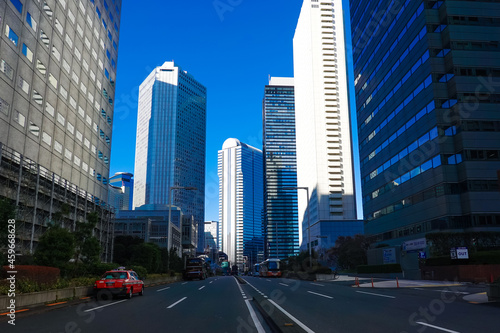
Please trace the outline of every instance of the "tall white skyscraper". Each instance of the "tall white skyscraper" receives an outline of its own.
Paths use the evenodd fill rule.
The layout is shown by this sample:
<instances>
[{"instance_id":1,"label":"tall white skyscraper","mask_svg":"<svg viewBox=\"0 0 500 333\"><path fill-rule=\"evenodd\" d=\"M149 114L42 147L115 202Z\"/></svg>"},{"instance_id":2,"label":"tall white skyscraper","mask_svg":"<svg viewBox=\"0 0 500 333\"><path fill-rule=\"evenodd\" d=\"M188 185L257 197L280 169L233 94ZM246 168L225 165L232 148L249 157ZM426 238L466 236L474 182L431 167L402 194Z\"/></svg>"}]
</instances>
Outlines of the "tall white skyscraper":
<instances>
[{"instance_id":1,"label":"tall white skyscraper","mask_svg":"<svg viewBox=\"0 0 500 333\"><path fill-rule=\"evenodd\" d=\"M257 255L263 253L262 223L263 197L263 160L262 151L243 143L236 139L230 138L225 141L222 148L218 153L219 199L219 222L221 226L221 239L220 250L228 254L228 261L233 265L237 265L243 269L244 256L249 257L249 262L253 263L257 262Z\"/></svg>"},{"instance_id":2,"label":"tall white skyscraper","mask_svg":"<svg viewBox=\"0 0 500 333\"><path fill-rule=\"evenodd\" d=\"M310 213L311 236L310 240L313 246L321 244L328 246L334 243L338 235L345 235L359 232L360 222L353 222L357 220L356 207L349 105L342 0L323 2L304 0L293 40L294 60L296 128L297 164L297 186L309 188L310 201L308 213L305 191L299 191L299 220L303 226L303 240L307 241L308 217ZM350 226L355 228L349 231Z\"/></svg>"},{"instance_id":3,"label":"tall white skyscraper","mask_svg":"<svg viewBox=\"0 0 500 333\"><path fill-rule=\"evenodd\" d=\"M197 187L196 191L190 191L179 189L172 191L172 205L180 207L184 215L193 215L195 220L199 227L197 231L203 234L204 220L205 161L206 123L206 88L194 79L194 77L171 62L167 62L153 70L139 88L139 97L135 165L135 176L133 206L138 207L145 204L169 204L168 200L171 187ZM203 244L199 244L199 249L203 249Z\"/></svg>"}]
</instances>

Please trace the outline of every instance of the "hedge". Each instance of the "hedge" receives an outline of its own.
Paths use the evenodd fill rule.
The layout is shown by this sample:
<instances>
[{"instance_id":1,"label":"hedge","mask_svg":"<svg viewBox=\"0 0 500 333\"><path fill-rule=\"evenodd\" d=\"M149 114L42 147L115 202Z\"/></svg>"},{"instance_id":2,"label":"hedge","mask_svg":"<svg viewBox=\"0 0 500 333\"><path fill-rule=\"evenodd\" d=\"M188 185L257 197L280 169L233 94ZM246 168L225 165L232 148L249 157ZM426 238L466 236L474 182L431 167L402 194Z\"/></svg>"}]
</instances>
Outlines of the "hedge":
<instances>
[{"instance_id":1,"label":"hedge","mask_svg":"<svg viewBox=\"0 0 500 333\"><path fill-rule=\"evenodd\" d=\"M15 265L16 275L16 281L24 280L35 281L42 284L53 284L57 282L60 276L60 270L59 268L43 266L27 265ZM6 272L10 270L8 266L3 266L2 277L5 278L7 273Z\"/></svg>"},{"instance_id":2,"label":"hedge","mask_svg":"<svg viewBox=\"0 0 500 333\"><path fill-rule=\"evenodd\" d=\"M361 265L357 266L357 273L361 274L372 273L398 273L402 272L402 270L400 264L385 264L381 265Z\"/></svg>"}]
</instances>

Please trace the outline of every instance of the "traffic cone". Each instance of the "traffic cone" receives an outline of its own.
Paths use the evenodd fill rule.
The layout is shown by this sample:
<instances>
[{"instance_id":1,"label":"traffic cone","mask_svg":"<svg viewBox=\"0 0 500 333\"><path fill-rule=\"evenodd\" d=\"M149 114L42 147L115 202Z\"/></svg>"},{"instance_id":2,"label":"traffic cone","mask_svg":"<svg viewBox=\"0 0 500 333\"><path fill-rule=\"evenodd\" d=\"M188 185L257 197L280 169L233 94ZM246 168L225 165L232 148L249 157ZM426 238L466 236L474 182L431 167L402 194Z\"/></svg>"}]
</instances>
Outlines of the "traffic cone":
<instances>
[{"instance_id":1,"label":"traffic cone","mask_svg":"<svg viewBox=\"0 0 500 333\"><path fill-rule=\"evenodd\" d=\"M373 279L372 277L371 280L372 288L374 288L374 284Z\"/></svg>"},{"instance_id":2,"label":"traffic cone","mask_svg":"<svg viewBox=\"0 0 500 333\"><path fill-rule=\"evenodd\" d=\"M399 288L399 284L398 277L396 277L397 287L398 288Z\"/></svg>"}]
</instances>

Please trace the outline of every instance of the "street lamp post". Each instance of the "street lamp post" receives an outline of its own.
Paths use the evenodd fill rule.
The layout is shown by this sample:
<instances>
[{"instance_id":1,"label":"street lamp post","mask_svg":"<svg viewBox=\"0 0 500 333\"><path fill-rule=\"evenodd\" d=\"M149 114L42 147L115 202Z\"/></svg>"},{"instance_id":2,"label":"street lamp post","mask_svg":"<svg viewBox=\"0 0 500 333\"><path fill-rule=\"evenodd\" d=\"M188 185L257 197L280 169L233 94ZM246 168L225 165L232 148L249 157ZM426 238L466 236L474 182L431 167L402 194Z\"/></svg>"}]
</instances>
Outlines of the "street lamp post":
<instances>
[{"instance_id":1,"label":"street lamp post","mask_svg":"<svg viewBox=\"0 0 500 333\"><path fill-rule=\"evenodd\" d=\"M312 253L310 237L310 216L309 197L309 188L307 187L283 187L283 190L300 190L298 189L306 190L307 200L307 208L308 222L307 233L308 241L307 239L308 245L307 243L309 254L309 267L312 268Z\"/></svg>"},{"instance_id":2,"label":"street lamp post","mask_svg":"<svg viewBox=\"0 0 500 333\"><path fill-rule=\"evenodd\" d=\"M169 189L169 201L168 199L169 205L168 226L167 225L168 235L168 242L167 246L170 256L170 249L172 246L172 233L170 229L171 225L171 216L172 198L172 194L173 190L179 190L181 189L186 190L190 190L194 191L198 189L195 187L174 186L173 187L172 185ZM169 271L169 261L167 264L167 268ZM182 232L182 228L180 228L181 230L181 234Z\"/></svg>"}]
</instances>

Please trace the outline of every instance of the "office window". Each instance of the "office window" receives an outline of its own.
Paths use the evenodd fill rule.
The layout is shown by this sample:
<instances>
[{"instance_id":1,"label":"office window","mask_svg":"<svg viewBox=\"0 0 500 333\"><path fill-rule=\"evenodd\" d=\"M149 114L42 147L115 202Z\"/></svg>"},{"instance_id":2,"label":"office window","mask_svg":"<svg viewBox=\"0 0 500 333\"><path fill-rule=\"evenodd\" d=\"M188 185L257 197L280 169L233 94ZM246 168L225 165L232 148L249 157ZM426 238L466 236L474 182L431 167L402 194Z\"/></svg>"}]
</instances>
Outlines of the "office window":
<instances>
[{"instance_id":1,"label":"office window","mask_svg":"<svg viewBox=\"0 0 500 333\"><path fill-rule=\"evenodd\" d=\"M63 98L64 96L64 99L67 99L68 95L68 92L67 91L63 86L62 84L60 87L60 93Z\"/></svg>"},{"instance_id":2,"label":"office window","mask_svg":"<svg viewBox=\"0 0 500 333\"><path fill-rule=\"evenodd\" d=\"M19 89L20 87L22 91L23 90L27 95L29 92L29 83L20 76L19 75L18 81L19 79L18 83Z\"/></svg>"},{"instance_id":3,"label":"office window","mask_svg":"<svg viewBox=\"0 0 500 333\"><path fill-rule=\"evenodd\" d=\"M53 13L52 9L48 6L47 2L44 1L44 3L43 8L45 12L49 18L50 19L52 19Z\"/></svg>"},{"instance_id":4,"label":"office window","mask_svg":"<svg viewBox=\"0 0 500 333\"><path fill-rule=\"evenodd\" d=\"M58 32L62 35L63 35L63 27L62 25L56 17L55 22L55 27Z\"/></svg>"},{"instance_id":5,"label":"office window","mask_svg":"<svg viewBox=\"0 0 500 333\"><path fill-rule=\"evenodd\" d=\"M30 121L29 130L30 133L38 137L39 135L40 130L39 126Z\"/></svg>"},{"instance_id":6,"label":"office window","mask_svg":"<svg viewBox=\"0 0 500 333\"><path fill-rule=\"evenodd\" d=\"M14 121L15 120L20 126L24 127L25 125L25 116L18 111L16 110Z\"/></svg>"},{"instance_id":7,"label":"office window","mask_svg":"<svg viewBox=\"0 0 500 333\"><path fill-rule=\"evenodd\" d=\"M65 122L65 118L62 114L58 112L57 119L57 120L64 128Z\"/></svg>"},{"instance_id":8,"label":"office window","mask_svg":"<svg viewBox=\"0 0 500 333\"><path fill-rule=\"evenodd\" d=\"M77 104L76 100L70 95L69 102L70 104L73 108L74 109L76 110Z\"/></svg>"},{"instance_id":9,"label":"office window","mask_svg":"<svg viewBox=\"0 0 500 333\"><path fill-rule=\"evenodd\" d=\"M71 38L70 38L68 34L66 34L65 39L65 40L68 45L71 50L73 46L73 42Z\"/></svg>"},{"instance_id":10,"label":"office window","mask_svg":"<svg viewBox=\"0 0 500 333\"><path fill-rule=\"evenodd\" d=\"M11 2L18 11L21 15L22 14L23 4L18 0L11 0Z\"/></svg>"},{"instance_id":11,"label":"office window","mask_svg":"<svg viewBox=\"0 0 500 333\"><path fill-rule=\"evenodd\" d=\"M54 114L55 110L53 106L49 103L47 101L45 111L50 115L53 117L54 117Z\"/></svg>"},{"instance_id":12,"label":"office window","mask_svg":"<svg viewBox=\"0 0 500 333\"><path fill-rule=\"evenodd\" d=\"M37 63L36 67L39 71L41 74L45 76L45 75L47 71L45 65L38 59L37 58Z\"/></svg>"},{"instance_id":13,"label":"office window","mask_svg":"<svg viewBox=\"0 0 500 333\"><path fill-rule=\"evenodd\" d=\"M0 71L3 72L11 81L13 78L13 68L2 59L0 62Z\"/></svg>"},{"instance_id":14,"label":"office window","mask_svg":"<svg viewBox=\"0 0 500 333\"><path fill-rule=\"evenodd\" d=\"M53 87L57 89L57 86L58 82L56 78L51 74L53 73L49 73L49 81Z\"/></svg>"},{"instance_id":15,"label":"office window","mask_svg":"<svg viewBox=\"0 0 500 333\"><path fill-rule=\"evenodd\" d=\"M77 31L81 38L85 37L84 36L83 28L78 24L77 25Z\"/></svg>"},{"instance_id":16,"label":"office window","mask_svg":"<svg viewBox=\"0 0 500 333\"><path fill-rule=\"evenodd\" d=\"M52 51L53 56L57 59L56 60L60 61L61 55L59 51L54 47L56 46L53 46Z\"/></svg>"},{"instance_id":17,"label":"office window","mask_svg":"<svg viewBox=\"0 0 500 333\"><path fill-rule=\"evenodd\" d=\"M48 37L42 29L40 31L40 38L47 48L49 48L50 39Z\"/></svg>"},{"instance_id":18,"label":"office window","mask_svg":"<svg viewBox=\"0 0 500 333\"><path fill-rule=\"evenodd\" d=\"M71 10L69 8L68 12L68 16L73 25L75 24L75 17Z\"/></svg>"},{"instance_id":19,"label":"office window","mask_svg":"<svg viewBox=\"0 0 500 333\"><path fill-rule=\"evenodd\" d=\"M22 50L23 55L25 55L27 59L31 62L32 62L33 58L33 54L31 50L27 47L27 45L23 43Z\"/></svg>"},{"instance_id":20,"label":"office window","mask_svg":"<svg viewBox=\"0 0 500 333\"><path fill-rule=\"evenodd\" d=\"M78 60L81 61L81 53L78 49L78 48L75 47L74 52L75 55Z\"/></svg>"},{"instance_id":21,"label":"office window","mask_svg":"<svg viewBox=\"0 0 500 333\"><path fill-rule=\"evenodd\" d=\"M56 140L55 139L54 149L61 154L62 154L62 144L60 143Z\"/></svg>"},{"instance_id":22,"label":"office window","mask_svg":"<svg viewBox=\"0 0 500 333\"><path fill-rule=\"evenodd\" d=\"M65 157L70 160L72 159L72 152L66 148L65 151Z\"/></svg>"},{"instance_id":23,"label":"office window","mask_svg":"<svg viewBox=\"0 0 500 333\"><path fill-rule=\"evenodd\" d=\"M10 105L4 100L0 98L0 113L4 114L4 115L8 116L9 112Z\"/></svg>"},{"instance_id":24,"label":"office window","mask_svg":"<svg viewBox=\"0 0 500 333\"><path fill-rule=\"evenodd\" d=\"M40 94L35 90L33 90L33 99L35 103L41 106L43 103L43 98L41 94Z\"/></svg>"},{"instance_id":25,"label":"office window","mask_svg":"<svg viewBox=\"0 0 500 333\"><path fill-rule=\"evenodd\" d=\"M5 34L13 43L13 44L17 46L18 44L19 39L16 33L10 28L8 24L6 24L5 29Z\"/></svg>"},{"instance_id":26,"label":"office window","mask_svg":"<svg viewBox=\"0 0 500 333\"><path fill-rule=\"evenodd\" d=\"M31 28L32 28L35 33L37 28L37 23L33 18L29 12L27 12L26 19L26 21Z\"/></svg>"},{"instance_id":27,"label":"office window","mask_svg":"<svg viewBox=\"0 0 500 333\"><path fill-rule=\"evenodd\" d=\"M51 141L52 139L50 135L45 132L43 132L42 137L42 141L48 145L49 146L51 146Z\"/></svg>"}]
</instances>

